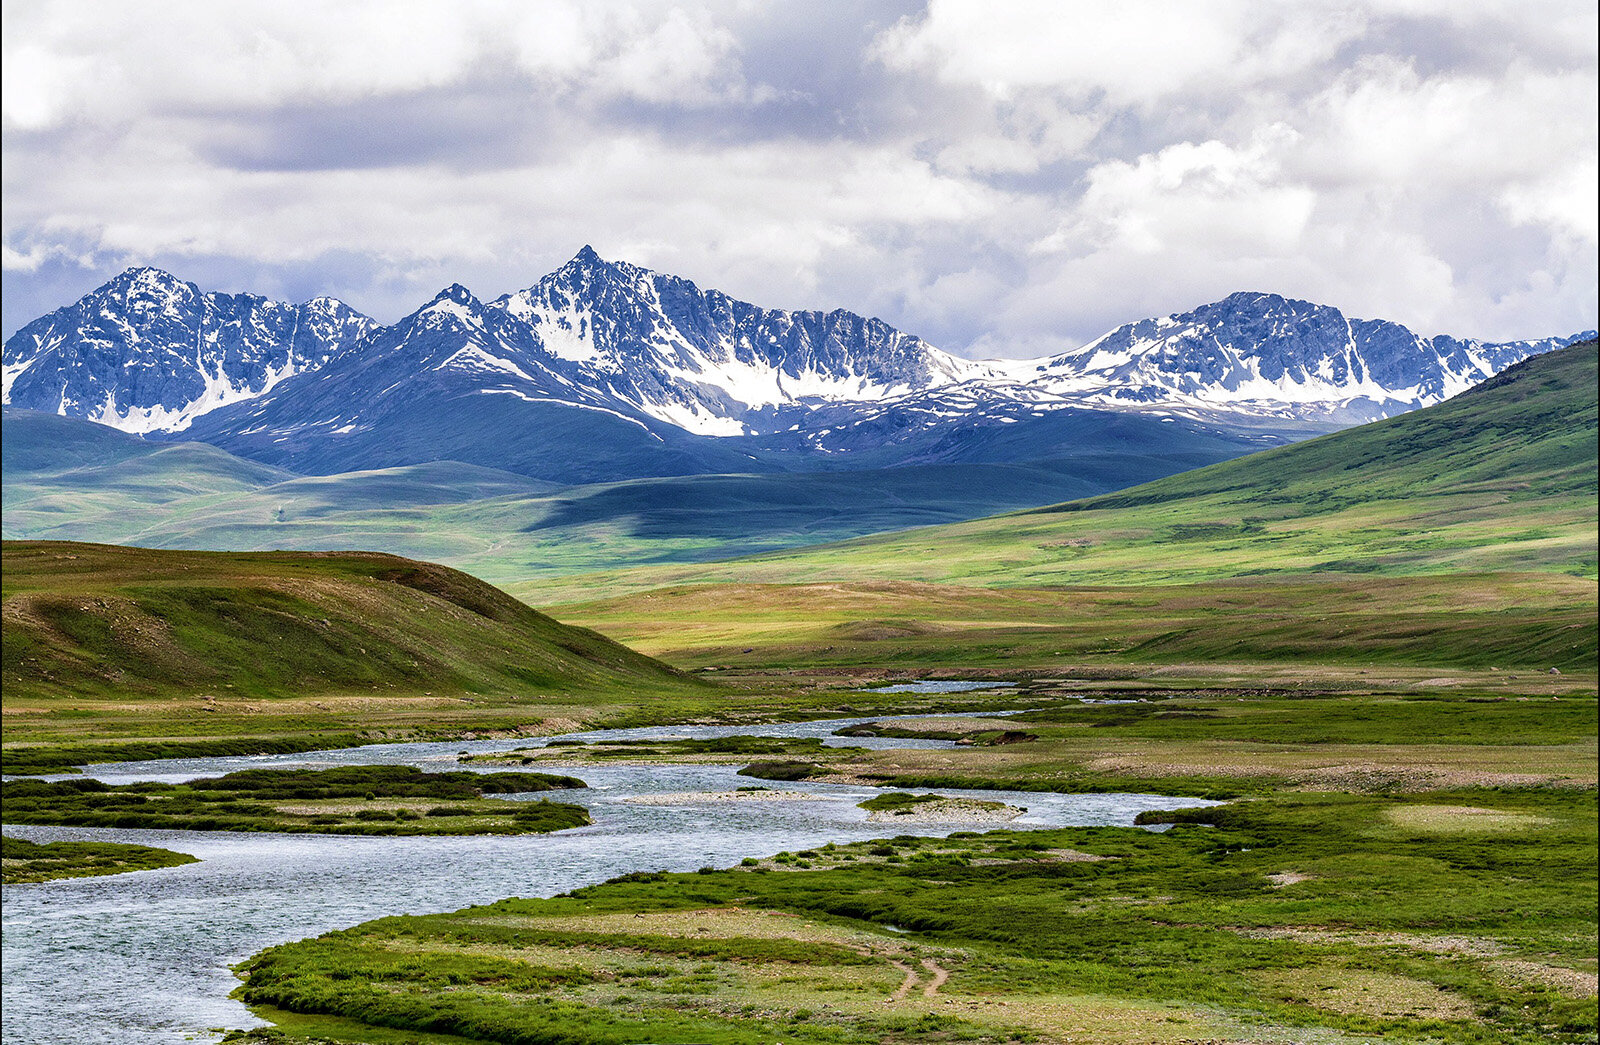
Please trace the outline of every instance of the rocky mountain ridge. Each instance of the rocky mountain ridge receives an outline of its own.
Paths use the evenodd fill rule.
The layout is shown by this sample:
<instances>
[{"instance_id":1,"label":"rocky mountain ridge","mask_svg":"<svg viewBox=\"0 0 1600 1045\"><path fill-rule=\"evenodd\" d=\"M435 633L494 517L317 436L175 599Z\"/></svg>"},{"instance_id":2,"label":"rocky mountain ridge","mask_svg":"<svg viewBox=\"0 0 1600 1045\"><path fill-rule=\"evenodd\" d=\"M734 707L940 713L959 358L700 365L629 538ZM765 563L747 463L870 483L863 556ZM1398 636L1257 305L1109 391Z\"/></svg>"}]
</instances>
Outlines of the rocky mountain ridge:
<instances>
[{"instance_id":1,"label":"rocky mountain ridge","mask_svg":"<svg viewBox=\"0 0 1600 1045\"><path fill-rule=\"evenodd\" d=\"M4 343L3 400L4 404L83 418L135 433L182 431L197 417L223 406L262 395L293 375L314 370L380 325L336 299L320 296L295 306L248 294L208 293L157 268L130 268L75 303L29 323Z\"/></svg>"},{"instance_id":2,"label":"rocky mountain ridge","mask_svg":"<svg viewBox=\"0 0 1600 1045\"><path fill-rule=\"evenodd\" d=\"M522 452L524 473L571 482L716 470L881 466L972 458L969 444L1008 444L1019 459L1044 459L1063 443L1116 426L1105 418L1086 428L1075 419L1111 413L1211 431L1262 432L1271 442L1400 413L1446 399L1522 358L1569 343L1571 336L1493 345L1445 336L1423 337L1386 320L1351 320L1331 307L1260 293L1239 293L1188 312L1124 325L1078 350L1035 361L972 361L953 356L883 322L851 313L765 309L668 274L603 259L589 247L529 288L485 303L457 284L394 325L382 326L330 298L290 306L247 295L208 294L155 269L130 270L73 305L28 324L5 344L5 402L147 433L179 432L255 459L313 472L459 458L499 466ZM552 466L551 438L567 441Z\"/></svg>"}]
</instances>

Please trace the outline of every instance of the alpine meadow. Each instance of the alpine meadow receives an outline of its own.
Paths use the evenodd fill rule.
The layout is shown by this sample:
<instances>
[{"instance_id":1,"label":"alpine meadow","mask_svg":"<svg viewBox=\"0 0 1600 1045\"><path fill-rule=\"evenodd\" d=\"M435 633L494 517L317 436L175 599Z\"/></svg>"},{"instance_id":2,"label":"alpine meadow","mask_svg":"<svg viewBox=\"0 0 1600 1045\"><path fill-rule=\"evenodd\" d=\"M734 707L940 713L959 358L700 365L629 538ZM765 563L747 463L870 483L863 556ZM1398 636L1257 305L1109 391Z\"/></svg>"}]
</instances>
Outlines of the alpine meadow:
<instances>
[{"instance_id":1,"label":"alpine meadow","mask_svg":"<svg viewBox=\"0 0 1600 1045\"><path fill-rule=\"evenodd\" d=\"M754 5L725 0L511 0L92 5L46 0L4 9L4 426L0 446L0 775L5 839L1 1045L914 1045L1583 1045L1600 1031L1600 341L1596 337L1600 34L1592 3L977 3L973 0Z\"/></svg>"}]
</instances>

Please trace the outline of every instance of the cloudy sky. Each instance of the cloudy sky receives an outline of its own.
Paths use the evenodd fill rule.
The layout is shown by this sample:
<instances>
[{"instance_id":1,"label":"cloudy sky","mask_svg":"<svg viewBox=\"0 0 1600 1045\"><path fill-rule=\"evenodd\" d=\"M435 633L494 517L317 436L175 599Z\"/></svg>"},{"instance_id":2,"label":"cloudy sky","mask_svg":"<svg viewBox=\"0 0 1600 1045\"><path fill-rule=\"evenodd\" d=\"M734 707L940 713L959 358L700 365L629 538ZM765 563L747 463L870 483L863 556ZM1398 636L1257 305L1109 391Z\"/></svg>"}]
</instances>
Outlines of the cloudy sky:
<instances>
[{"instance_id":1,"label":"cloudy sky","mask_svg":"<svg viewBox=\"0 0 1600 1045\"><path fill-rule=\"evenodd\" d=\"M130 264L157 264L208 289L245 290L297 300L327 292L390 322L456 281L486 298L529 285L584 245L770 306L868 312L966 356L1034 356L1076 345L1124 321L1182 310L1240 289L1275 291L1433 332L1502 339L1568 333L1596 325L1597 14L1593 0L930 0L614 3L591 0L161 0L9 0L4 5L4 333L72 300Z\"/></svg>"}]
</instances>

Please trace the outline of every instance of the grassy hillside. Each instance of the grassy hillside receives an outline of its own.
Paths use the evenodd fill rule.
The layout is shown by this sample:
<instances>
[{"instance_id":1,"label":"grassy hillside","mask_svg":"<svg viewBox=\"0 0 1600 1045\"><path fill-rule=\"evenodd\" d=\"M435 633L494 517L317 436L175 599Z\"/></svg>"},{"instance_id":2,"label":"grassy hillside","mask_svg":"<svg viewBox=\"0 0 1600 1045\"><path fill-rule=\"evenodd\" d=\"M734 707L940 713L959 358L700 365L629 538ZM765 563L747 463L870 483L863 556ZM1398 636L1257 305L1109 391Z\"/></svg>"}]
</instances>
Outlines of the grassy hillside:
<instances>
[{"instance_id":1,"label":"grassy hillside","mask_svg":"<svg viewBox=\"0 0 1600 1045\"><path fill-rule=\"evenodd\" d=\"M9 539L76 540L158 547L247 551L277 548L378 550L452 565L497 584L627 565L698 562L847 539L871 533L952 522L1121 488L1242 453L1249 442L1209 435L1181 447L1111 431L1055 458L1011 464L947 463L863 471L683 476L565 487L486 467L447 461L307 478L237 457L205 444L154 444L89 422L7 409L3 533Z\"/></svg>"},{"instance_id":2,"label":"grassy hillside","mask_svg":"<svg viewBox=\"0 0 1600 1045\"><path fill-rule=\"evenodd\" d=\"M1274 661L1310 659L1326 663L1432 663L1592 670L1596 651L1596 344L1592 341L1527 361L1455 400L1401 417L1174 476L1119 493L1015 514L704 566L632 570L511 586L514 593L630 643L681 665L940 664L950 667L1064 667L1084 661Z\"/></svg>"},{"instance_id":3,"label":"grassy hillside","mask_svg":"<svg viewBox=\"0 0 1600 1045\"><path fill-rule=\"evenodd\" d=\"M1463 570L1556 572L1596 578L1597 342L1590 341L1526 361L1451 401L1388 420L1176 475L1114 494L1008 515L703 566L619 572L586 577L580 585L541 580L510 588L537 604L562 602L599 590L614 593L692 582L788 583L897 580L1001 586L1196 583L1225 578L1328 573L1437 574Z\"/></svg>"},{"instance_id":4,"label":"grassy hillside","mask_svg":"<svg viewBox=\"0 0 1600 1045\"><path fill-rule=\"evenodd\" d=\"M360 726L384 707L420 722L450 722L480 703L521 705L525 721L538 722L538 707L553 701L595 706L691 692L700 687L663 665L584 629L561 625L483 582L445 567L369 553L203 553L44 542L6 542L3 551L3 669L7 741L70 735L89 721L100 735L189 736Z\"/></svg>"}]
</instances>

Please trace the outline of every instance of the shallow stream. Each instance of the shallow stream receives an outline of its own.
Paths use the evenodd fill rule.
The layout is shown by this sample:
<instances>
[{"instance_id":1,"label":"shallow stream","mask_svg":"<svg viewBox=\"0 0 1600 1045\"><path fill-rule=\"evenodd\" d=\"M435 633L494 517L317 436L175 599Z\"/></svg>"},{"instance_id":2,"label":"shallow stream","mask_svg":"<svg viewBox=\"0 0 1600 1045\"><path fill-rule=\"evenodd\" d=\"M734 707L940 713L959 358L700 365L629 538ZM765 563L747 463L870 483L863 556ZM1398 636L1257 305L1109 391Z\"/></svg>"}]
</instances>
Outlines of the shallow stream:
<instances>
[{"instance_id":1,"label":"shallow stream","mask_svg":"<svg viewBox=\"0 0 1600 1045\"><path fill-rule=\"evenodd\" d=\"M874 789L800 781L773 786L814 795L816 800L645 805L624 801L639 796L730 790L753 783L730 766L583 766L566 769L541 764L530 768L573 773L591 785L569 798L590 808L593 826L553 834L504 837L375 837L33 827L7 827L6 834L37 841L100 840L152 845L196 855L201 862L175 868L3 888L3 1017L0 1038L7 1045L115 1045L215 1040L214 1030L261 1024L227 994L238 984L228 967L258 950L381 916L446 911L512 896L550 896L632 871L728 867L743 858L902 833L940 837L973 824L869 824L856 803L874 795ZM172 760L94 766L85 774L110 783L157 780L174 782L247 768L405 763L432 770L457 769L456 755L539 745L539 740L390 744L294 755ZM1004 826L1017 829L1080 825L1129 825L1140 810L1193 806L1196 799L1127 794L1067 795L962 790L954 793L1027 807L1025 816ZM873 719L836 720L740 727L658 727L570 734L562 739L626 739L752 735L825 738L826 743L887 749L951 746L939 740L831 737L833 729Z\"/></svg>"}]
</instances>

